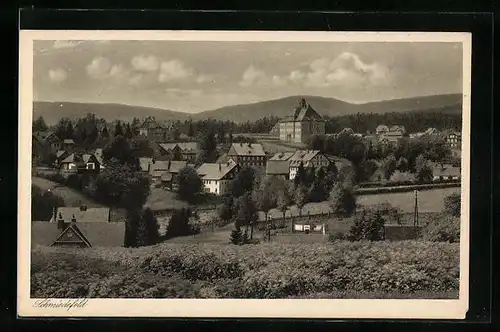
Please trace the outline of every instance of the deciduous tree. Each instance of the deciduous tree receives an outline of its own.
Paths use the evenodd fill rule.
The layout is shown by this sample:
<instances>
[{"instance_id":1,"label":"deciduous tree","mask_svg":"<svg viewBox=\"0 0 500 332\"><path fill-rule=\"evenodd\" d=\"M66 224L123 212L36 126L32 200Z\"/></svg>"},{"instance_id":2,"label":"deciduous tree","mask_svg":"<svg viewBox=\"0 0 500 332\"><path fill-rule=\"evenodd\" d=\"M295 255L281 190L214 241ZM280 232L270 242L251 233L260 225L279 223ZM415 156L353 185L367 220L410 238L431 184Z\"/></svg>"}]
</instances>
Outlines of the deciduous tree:
<instances>
[{"instance_id":1,"label":"deciduous tree","mask_svg":"<svg viewBox=\"0 0 500 332\"><path fill-rule=\"evenodd\" d=\"M179 188L178 190L178 194L181 199L189 202L193 201L196 196L201 190L202 186L202 182L199 176L194 168L188 166L180 170L178 176L178 184Z\"/></svg>"}]
</instances>

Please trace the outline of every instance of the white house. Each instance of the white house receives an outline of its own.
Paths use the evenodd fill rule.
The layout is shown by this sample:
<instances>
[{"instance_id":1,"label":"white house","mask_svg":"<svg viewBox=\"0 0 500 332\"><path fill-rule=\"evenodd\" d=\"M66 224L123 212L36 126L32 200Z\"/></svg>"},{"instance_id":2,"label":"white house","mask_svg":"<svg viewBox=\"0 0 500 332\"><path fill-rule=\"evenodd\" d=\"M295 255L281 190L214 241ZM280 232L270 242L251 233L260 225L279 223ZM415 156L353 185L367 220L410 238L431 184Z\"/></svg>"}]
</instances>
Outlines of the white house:
<instances>
[{"instance_id":1,"label":"white house","mask_svg":"<svg viewBox=\"0 0 500 332\"><path fill-rule=\"evenodd\" d=\"M290 159L289 179L292 180L294 179L301 164L305 169L313 167L315 168L320 167L328 167L331 161L323 154L318 150L297 150L294 154Z\"/></svg>"},{"instance_id":2,"label":"white house","mask_svg":"<svg viewBox=\"0 0 500 332\"><path fill-rule=\"evenodd\" d=\"M212 193L218 195L226 195L230 193L230 187L231 183L239 169L239 167L237 163L230 158L226 163L205 163L200 166L197 171L201 178L205 192Z\"/></svg>"}]
</instances>

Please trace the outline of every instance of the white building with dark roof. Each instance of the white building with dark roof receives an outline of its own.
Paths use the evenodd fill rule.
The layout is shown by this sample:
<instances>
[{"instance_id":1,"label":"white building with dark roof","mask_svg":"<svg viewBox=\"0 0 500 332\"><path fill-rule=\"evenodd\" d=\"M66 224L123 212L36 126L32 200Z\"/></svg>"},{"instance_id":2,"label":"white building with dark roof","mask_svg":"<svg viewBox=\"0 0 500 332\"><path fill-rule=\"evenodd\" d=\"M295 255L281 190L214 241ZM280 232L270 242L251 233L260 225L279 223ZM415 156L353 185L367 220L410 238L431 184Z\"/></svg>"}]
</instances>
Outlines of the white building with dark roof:
<instances>
[{"instance_id":1,"label":"white building with dark roof","mask_svg":"<svg viewBox=\"0 0 500 332\"><path fill-rule=\"evenodd\" d=\"M218 195L226 195L230 193L232 181L236 175L239 169L239 165L233 160L229 160L228 162L224 163L205 163L200 166L197 170L197 172L201 178L203 185L204 191L210 193Z\"/></svg>"},{"instance_id":2,"label":"white building with dark roof","mask_svg":"<svg viewBox=\"0 0 500 332\"><path fill-rule=\"evenodd\" d=\"M303 98L299 104L290 114L279 121L279 134L280 140L298 143L304 143L313 135L324 135L326 131L325 122L322 116L315 111Z\"/></svg>"},{"instance_id":3,"label":"white building with dark roof","mask_svg":"<svg viewBox=\"0 0 500 332\"><path fill-rule=\"evenodd\" d=\"M294 179L301 164L305 169L309 168L328 167L330 163L329 158L318 150L297 150L290 158L289 180L293 180Z\"/></svg>"},{"instance_id":4,"label":"white building with dark roof","mask_svg":"<svg viewBox=\"0 0 500 332\"><path fill-rule=\"evenodd\" d=\"M232 144L227 154L228 158L232 159L233 161L242 166L255 166L260 167L265 166L266 162L266 154L264 150L262 145L257 143L232 143Z\"/></svg>"}]
</instances>

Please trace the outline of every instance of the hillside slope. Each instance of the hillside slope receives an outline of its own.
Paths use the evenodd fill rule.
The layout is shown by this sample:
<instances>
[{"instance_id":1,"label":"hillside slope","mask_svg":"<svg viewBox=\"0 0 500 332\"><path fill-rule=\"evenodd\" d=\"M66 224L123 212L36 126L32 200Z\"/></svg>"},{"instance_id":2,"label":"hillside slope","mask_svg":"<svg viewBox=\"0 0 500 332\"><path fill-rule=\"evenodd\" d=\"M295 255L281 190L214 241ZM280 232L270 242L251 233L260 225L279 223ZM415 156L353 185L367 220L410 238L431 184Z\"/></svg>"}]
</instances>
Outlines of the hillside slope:
<instances>
[{"instance_id":1,"label":"hillside slope","mask_svg":"<svg viewBox=\"0 0 500 332\"><path fill-rule=\"evenodd\" d=\"M140 118L150 116L154 116L159 120L182 120L186 119L190 116L185 113L155 108L117 104L84 103L68 102L47 102L39 101L33 103L33 118L35 119L42 115L48 125L55 124L62 118L66 117L73 119L79 118L84 116L88 113L94 113L96 117L103 118L110 122L118 119L124 121L130 122L135 117Z\"/></svg>"},{"instance_id":2,"label":"hillside slope","mask_svg":"<svg viewBox=\"0 0 500 332\"><path fill-rule=\"evenodd\" d=\"M322 115L327 116L339 116L360 113L373 113L404 112L414 110L423 110L440 109L446 107L448 112L461 112L461 108L462 98L461 94L444 95L428 96L373 102L362 104L354 104L346 102L333 98L329 98L314 96L292 96L279 99L260 102L256 103L230 106L217 109L196 114L194 118L212 118L222 120L227 120L237 122L254 121L270 115L281 117L288 115L297 104L302 97L315 109Z\"/></svg>"}]
</instances>

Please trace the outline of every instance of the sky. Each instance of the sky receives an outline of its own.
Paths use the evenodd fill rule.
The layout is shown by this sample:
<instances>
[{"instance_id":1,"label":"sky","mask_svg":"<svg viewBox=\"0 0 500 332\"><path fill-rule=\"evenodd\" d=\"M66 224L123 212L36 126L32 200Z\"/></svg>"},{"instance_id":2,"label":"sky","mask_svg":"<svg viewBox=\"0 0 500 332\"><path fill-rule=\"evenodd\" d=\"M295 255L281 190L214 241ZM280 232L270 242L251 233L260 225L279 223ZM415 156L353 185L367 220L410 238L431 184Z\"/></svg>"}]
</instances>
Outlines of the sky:
<instances>
[{"instance_id":1,"label":"sky","mask_svg":"<svg viewBox=\"0 0 500 332\"><path fill-rule=\"evenodd\" d=\"M335 98L349 102L356 103L438 94L462 93L462 47L460 43L386 42L266 42L248 41L244 42L224 41L96 41L36 40L34 44L34 101L59 101L115 103L153 107L191 113L214 109L225 106L250 103L295 95L311 95Z\"/></svg>"}]
</instances>

